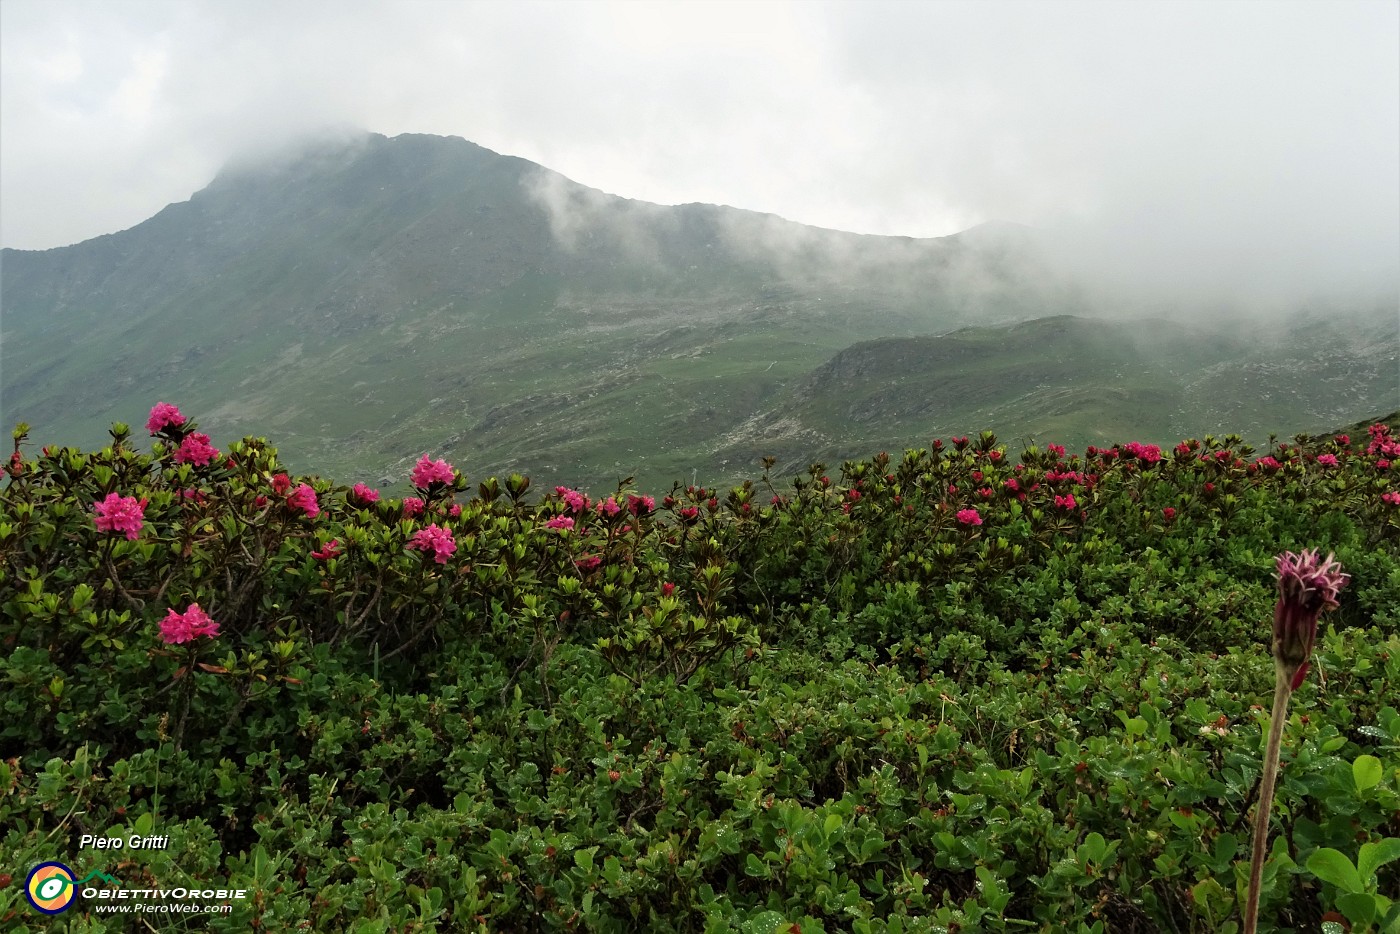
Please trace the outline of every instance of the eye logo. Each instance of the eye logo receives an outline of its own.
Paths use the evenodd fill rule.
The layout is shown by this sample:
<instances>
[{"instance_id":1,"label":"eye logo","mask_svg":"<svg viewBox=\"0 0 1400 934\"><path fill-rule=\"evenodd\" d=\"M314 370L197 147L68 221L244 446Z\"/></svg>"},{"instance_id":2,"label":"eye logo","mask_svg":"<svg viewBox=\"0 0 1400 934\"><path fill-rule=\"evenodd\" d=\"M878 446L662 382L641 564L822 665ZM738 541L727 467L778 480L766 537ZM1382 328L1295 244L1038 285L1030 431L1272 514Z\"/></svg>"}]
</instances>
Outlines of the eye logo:
<instances>
[{"instance_id":1,"label":"eye logo","mask_svg":"<svg viewBox=\"0 0 1400 934\"><path fill-rule=\"evenodd\" d=\"M27 876L25 893L30 904L39 912L50 915L56 915L66 910L73 900L75 892L75 879L70 868L59 862L45 862L35 867Z\"/></svg>"}]
</instances>

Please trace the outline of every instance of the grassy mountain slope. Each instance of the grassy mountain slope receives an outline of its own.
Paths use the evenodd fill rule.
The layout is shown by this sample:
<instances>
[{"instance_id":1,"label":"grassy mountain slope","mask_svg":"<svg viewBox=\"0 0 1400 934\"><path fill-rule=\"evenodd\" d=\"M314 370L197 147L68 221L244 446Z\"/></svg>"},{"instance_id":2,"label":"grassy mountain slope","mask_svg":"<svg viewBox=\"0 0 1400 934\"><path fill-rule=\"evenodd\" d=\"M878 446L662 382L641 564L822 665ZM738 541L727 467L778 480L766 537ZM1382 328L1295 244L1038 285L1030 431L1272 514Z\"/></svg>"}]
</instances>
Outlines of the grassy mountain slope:
<instances>
[{"instance_id":1,"label":"grassy mountain slope","mask_svg":"<svg viewBox=\"0 0 1400 934\"><path fill-rule=\"evenodd\" d=\"M1073 443L1132 434L1149 440L1204 430L1181 413L1200 412L1205 421L1288 432L1391 408L1400 391L1393 355L1370 360L1367 378L1334 385L1326 368L1350 364L1364 348L1400 344L1380 326L1348 345L1324 332L1332 359L1289 391L1286 382L1303 372L1245 342L1156 322L1154 330L1068 322L1085 307L1043 262L1025 231L996 224L935 240L864 236L802 226L768 215L708 205L659 206L603 194L538 166L455 138L368 135L221 172L208 187L129 230L60 249L0 254L0 305L3 309L2 415L60 443L99 444L111 420L164 399L178 402L216 435L275 434L290 464L342 476L397 477L423 450L450 457L474 475L523 469L546 481L605 484L630 473L655 486L696 472L714 480L738 476L766 453L798 466L841 447L921 445L930 434L968 426L1056 434ZM1265 404L1238 391L1244 377L1274 386ZM1288 393L1316 394L1325 383L1328 405L1299 408Z\"/></svg>"}]
</instances>

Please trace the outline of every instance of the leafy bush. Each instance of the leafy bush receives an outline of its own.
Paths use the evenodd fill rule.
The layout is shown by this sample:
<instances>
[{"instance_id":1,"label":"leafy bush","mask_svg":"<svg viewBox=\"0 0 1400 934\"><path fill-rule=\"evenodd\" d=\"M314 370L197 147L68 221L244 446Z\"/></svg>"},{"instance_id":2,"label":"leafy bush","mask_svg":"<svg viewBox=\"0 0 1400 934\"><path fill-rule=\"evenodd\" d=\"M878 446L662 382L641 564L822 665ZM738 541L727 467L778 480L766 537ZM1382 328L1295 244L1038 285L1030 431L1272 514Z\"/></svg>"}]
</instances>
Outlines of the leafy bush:
<instances>
[{"instance_id":1,"label":"leafy bush","mask_svg":"<svg viewBox=\"0 0 1400 934\"><path fill-rule=\"evenodd\" d=\"M266 441L249 437L220 451L175 409L156 407L149 455L118 424L103 451L50 448L28 458L21 425L0 501L0 706L0 827L0 922L35 926L20 873L49 858L137 882L250 889L211 929L804 931L1107 930L1225 931L1236 927L1248 863L1247 827L1268 719L1273 554L1309 546L1334 552L1352 577L1289 716L1261 917L1277 927L1391 925L1400 833L1400 491L1389 463L1400 451L1382 425L1363 441L1301 438L1258 457L1235 438L1188 441L1167 452L1135 442L1073 456L1053 444L1014 456L989 433L779 481L768 474L727 491L677 486L658 501L624 485L600 498L561 487L532 498L527 477L487 478L474 492L451 466L425 457L414 470L415 497L388 501L367 487L286 475ZM169 849L106 854L78 848L79 834L168 834ZM80 898L70 914L86 930L124 927Z\"/></svg>"}]
</instances>

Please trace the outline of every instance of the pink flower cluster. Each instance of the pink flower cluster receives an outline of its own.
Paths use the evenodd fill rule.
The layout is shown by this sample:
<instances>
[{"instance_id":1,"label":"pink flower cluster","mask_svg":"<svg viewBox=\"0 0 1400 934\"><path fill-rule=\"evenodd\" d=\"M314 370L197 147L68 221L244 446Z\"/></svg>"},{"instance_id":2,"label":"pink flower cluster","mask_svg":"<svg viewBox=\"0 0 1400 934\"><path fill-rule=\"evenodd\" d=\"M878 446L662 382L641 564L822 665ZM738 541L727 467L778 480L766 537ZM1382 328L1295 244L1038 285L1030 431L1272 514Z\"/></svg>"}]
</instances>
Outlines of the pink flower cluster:
<instances>
[{"instance_id":1,"label":"pink flower cluster","mask_svg":"<svg viewBox=\"0 0 1400 934\"><path fill-rule=\"evenodd\" d=\"M208 435L195 432L184 437L174 459L178 463L188 463L198 466L205 466L219 456L219 451L212 446L211 441Z\"/></svg>"},{"instance_id":2,"label":"pink flower cluster","mask_svg":"<svg viewBox=\"0 0 1400 934\"><path fill-rule=\"evenodd\" d=\"M352 503L357 506L362 508L367 507L379 500L380 496L378 491L362 483L356 483L352 489L349 498Z\"/></svg>"},{"instance_id":3,"label":"pink flower cluster","mask_svg":"<svg viewBox=\"0 0 1400 934\"><path fill-rule=\"evenodd\" d=\"M601 515L611 517L616 515L622 510L615 498L610 496L604 501L597 504L597 512Z\"/></svg>"},{"instance_id":4,"label":"pink flower cluster","mask_svg":"<svg viewBox=\"0 0 1400 934\"><path fill-rule=\"evenodd\" d=\"M309 485L302 483L288 496L287 502L292 508L304 511L308 518L313 518L321 513L315 492Z\"/></svg>"},{"instance_id":5,"label":"pink flower cluster","mask_svg":"<svg viewBox=\"0 0 1400 934\"><path fill-rule=\"evenodd\" d=\"M151 435L155 435L173 427L177 428L184 425L186 420L175 405L163 402L159 402L151 409L146 427Z\"/></svg>"},{"instance_id":6,"label":"pink flower cluster","mask_svg":"<svg viewBox=\"0 0 1400 934\"><path fill-rule=\"evenodd\" d=\"M1153 464L1161 460L1161 448L1156 445L1147 445L1137 442L1130 442L1122 447L1124 452L1138 459L1146 464Z\"/></svg>"},{"instance_id":7,"label":"pink flower cluster","mask_svg":"<svg viewBox=\"0 0 1400 934\"><path fill-rule=\"evenodd\" d=\"M436 563L445 564L450 556L456 551L457 546L451 532L447 529L440 527L434 523L416 533L406 547L410 549L426 552L430 551L434 553Z\"/></svg>"},{"instance_id":8,"label":"pink flower cluster","mask_svg":"<svg viewBox=\"0 0 1400 934\"><path fill-rule=\"evenodd\" d=\"M588 508L588 498L580 491L556 485L555 492L567 505L575 513L581 513Z\"/></svg>"},{"instance_id":9,"label":"pink flower cluster","mask_svg":"<svg viewBox=\"0 0 1400 934\"><path fill-rule=\"evenodd\" d=\"M422 499L415 497L405 497L402 502L403 515L406 517L415 517L420 516L424 513L425 507L425 503Z\"/></svg>"},{"instance_id":10,"label":"pink flower cluster","mask_svg":"<svg viewBox=\"0 0 1400 934\"><path fill-rule=\"evenodd\" d=\"M1384 492L1381 497L1382 501L1395 506L1400 506L1400 492Z\"/></svg>"},{"instance_id":11,"label":"pink flower cluster","mask_svg":"<svg viewBox=\"0 0 1400 934\"><path fill-rule=\"evenodd\" d=\"M1380 455L1386 458L1393 458L1400 457L1400 443L1390 438L1390 429L1388 425L1378 423L1368 427L1369 442L1365 452L1369 455Z\"/></svg>"},{"instance_id":12,"label":"pink flower cluster","mask_svg":"<svg viewBox=\"0 0 1400 934\"><path fill-rule=\"evenodd\" d=\"M1334 454L1326 453L1317 457L1316 461L1318 465L1326 467L1334 467L1338 466L1338 460Z\"/></svg>"},{"instance_id":13,"label":"pink flower cluster","mask_svg":"<svg viewBox=\"0 0 1400 934\"><path fill-rule=\"evenodd\" d=\"M1047 472L1044 476L1045 481L1051 483L1066 481L1083 485L1085 481L1084 475L1078 471L1060 471L1052 470Z\"/></svg>"},{"instance_id":14,"label":"pink flower cluster","mask_svg":"<svg viewBox=\"0 0 1400 934\"><path fill-rule=\"evenodd\" d=\"M341 550L338 539L332 539L324 545L322 549L311 553L313 558L324 561L339 556Z\"/></svg>"},{"instance_id":15,"label":"pink flower cluster","mask_svg":"<svg viewBox=\"0 0 1400 934\"><path fill-rule=\"evenodd\" d=\"M106 498L95 505L96 515L94 521L98 530L104 532L124 532L128 540L136 540L144 523L144 509L149 501L145 498L124 497L114 492L108 494Z\"/></svg>"},{"instance_id":16,"label":"pink flower cluster","mask_svg":"<svg viewBox=\"0 0 1400 934\"><path fill-rule=\"evenodd\" d=\"M552 518L546 523L546 528L557 530L570 530L574 528L575 524L575 520L567 516L560 515Z\"/></svg>"},{"instance_id":17,"label":"pink flower cluster","mask_svg":"<svg viewBox=\"0 0 1400 934\"><path fill-rule=\"evenodd\" d=\"M425 453L411 472L411 483L415 488L427 490L435 483L439 483L445 486L451 485L455 479L455 473L453 467L443 460L431 460Z\"/></svg>"},{"instance_id":18,"label":"pink flower cluster","mask_svg":"<svg viewBox=\"0 0 1400 934\"><path fill-rule=\"evenodd\" d=\"M1063 496L1057 495L1054 498L1054 506L1070 510L1075 508L1077 504L1073 494L1068 494Z\"/></svg>"},{"instance_id":19,"label":"pink flower cluster","mask_svg":"<svg viewBox=\"0 0 1400 934\"><path fill-rule=\"evenodd\" d=\"M650 496L640 496L630 495L627 497L628 503L628 509L633 515L638 516L652 512L655 508L655 499Z\"/></svg>"},{"instance_id":20,"label":"pink flower cluster","mask_svg":"<svg viewBox=\"0 0 1400 934\"><path fill-rule=\"evenodd\" d=\"M983 521L977 509L973 508L961 510L956 514L957 520L960 524L974 526L980 526Z\"/></svg>"},{"instance_id":21,"label":"pink flower cluster","mask_svg":"<svg viewBox=\"0 0 1400 934\"><path fill-rule=\"evenodd\" d=\"M187 610L182 614L170 609L166 618L160 623L161 637L167 644L181 644L202 636L209 637L217 636L219 632L219 624L215 622L196 604L191 604Z\"/></svg>"}]
</instances>

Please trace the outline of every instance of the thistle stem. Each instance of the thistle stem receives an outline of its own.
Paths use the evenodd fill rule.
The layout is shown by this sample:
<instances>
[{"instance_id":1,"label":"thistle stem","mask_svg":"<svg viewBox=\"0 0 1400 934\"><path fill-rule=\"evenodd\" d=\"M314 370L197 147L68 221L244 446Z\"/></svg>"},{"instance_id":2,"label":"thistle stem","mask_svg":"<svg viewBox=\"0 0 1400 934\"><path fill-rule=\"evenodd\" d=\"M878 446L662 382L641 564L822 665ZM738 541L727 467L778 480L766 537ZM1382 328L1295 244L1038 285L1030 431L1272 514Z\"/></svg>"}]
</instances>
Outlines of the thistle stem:
<instances>
[{"instance_id":1,"label":"thistle stem","mask_svg":"<svg viewBox=\"0 0 1400 934\"><path fill-rule=\"evenodd\" d=\"M1256 934L1263 867L1266 853L1271 810L1276 781L1283 728L1286 720L1288 703L1292 692L1290 685L1292 674L1285 671L1284 665L1276 661L1276 680L1270 728L1263 764L1263 770L1253 829L1253 842L1248 894L1244 915L1243 934Z\"/></svg>"}]
</instances>

